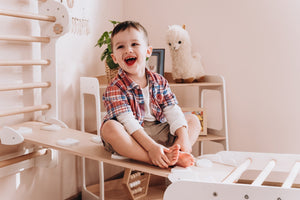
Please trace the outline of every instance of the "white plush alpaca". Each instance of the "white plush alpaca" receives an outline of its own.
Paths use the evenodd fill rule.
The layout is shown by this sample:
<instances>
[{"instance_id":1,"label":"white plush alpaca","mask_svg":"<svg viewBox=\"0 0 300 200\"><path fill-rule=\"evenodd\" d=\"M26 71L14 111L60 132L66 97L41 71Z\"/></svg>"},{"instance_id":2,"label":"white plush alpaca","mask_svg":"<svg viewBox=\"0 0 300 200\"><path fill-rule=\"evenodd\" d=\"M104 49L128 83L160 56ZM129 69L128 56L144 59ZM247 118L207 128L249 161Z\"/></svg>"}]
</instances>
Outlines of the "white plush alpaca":
<instances>
[{"instance_id":1,"label":"white plush alpaca","mask_svg":"<svg viewBox=\"0 0 300 200\"><path fill-rule=\"evenodd\" d=\"M193 54L192 56L192 51L190 38L188 32L186 31L184 26L182 27L178 25L169 26L167 33L167 42L169 46L172 60L172 73L173 79L177 82L192 82L195 80L199 81L201 77L205 76L203 67L201 63L201 56L198 54Z\"/></svg>"}]
</instances>

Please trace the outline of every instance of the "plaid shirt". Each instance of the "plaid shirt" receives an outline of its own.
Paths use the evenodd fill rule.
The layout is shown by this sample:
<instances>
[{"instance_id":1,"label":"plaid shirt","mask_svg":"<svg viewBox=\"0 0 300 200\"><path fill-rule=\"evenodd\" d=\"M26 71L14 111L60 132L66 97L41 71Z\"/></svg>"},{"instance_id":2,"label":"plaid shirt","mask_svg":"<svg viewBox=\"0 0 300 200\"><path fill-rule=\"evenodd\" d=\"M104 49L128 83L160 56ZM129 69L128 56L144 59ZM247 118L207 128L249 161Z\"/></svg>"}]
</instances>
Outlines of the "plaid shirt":
<instances>
[{"instance_id":1,"label":"plaid shirt","mask_svg":"<svg viewBox=\"0 0 300 200\"><path fill-rule=\"evenodd\" d=\"M106 116L104 118L104 122L110 119L115 119L119 114L127 112L132 112L135 117L141 125L143 125L144 115L144 100L141 88L127 76L127 74L120 68L118 75L106 89L105 93L103 95L103 99L107 112ZM150 106L156 119L161 122L166 122L166 118L163 114L163 109L168 106L173 105L178 103L175 96L171 91L167 81L164 77L156 73L154 73L146 69L146 77L149 82L150 102Z\"/></svg>"}]
</instances>

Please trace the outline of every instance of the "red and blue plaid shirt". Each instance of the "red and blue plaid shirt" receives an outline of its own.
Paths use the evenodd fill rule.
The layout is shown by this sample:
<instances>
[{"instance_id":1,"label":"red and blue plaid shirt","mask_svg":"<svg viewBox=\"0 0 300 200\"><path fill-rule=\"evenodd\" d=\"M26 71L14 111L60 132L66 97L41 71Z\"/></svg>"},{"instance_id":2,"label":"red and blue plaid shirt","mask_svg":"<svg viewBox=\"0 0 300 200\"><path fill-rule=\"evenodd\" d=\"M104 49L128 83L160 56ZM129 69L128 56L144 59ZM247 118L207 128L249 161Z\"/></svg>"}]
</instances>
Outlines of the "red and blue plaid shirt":
<instances>
[{"instance_id":1,"label":"red and blue plaid shirt","mask_svg":"<svg viewBox=\"0 0 300 200\"><path fill-rule=\"evenodd\" d=\"M142 90L139 85L132 81L127 75L125 71L120 68L117 76L113 80L111 84L107 87L105 92L103 95L103 99L107 112L106 116L104 118L104 122L110 119L115 119L119 114L127 112L132 112L135 117L141 125L143 125L144 115L144 100ZM163 109L168 106L173 105L178 103L175 96L171 91L167 80L162 76L156 73L150 71L146 69L146 76L149 83L150 101L150 106L156 119L161 122L166 122L166 119L163 113Z\"/></svg>"}]
</instances>

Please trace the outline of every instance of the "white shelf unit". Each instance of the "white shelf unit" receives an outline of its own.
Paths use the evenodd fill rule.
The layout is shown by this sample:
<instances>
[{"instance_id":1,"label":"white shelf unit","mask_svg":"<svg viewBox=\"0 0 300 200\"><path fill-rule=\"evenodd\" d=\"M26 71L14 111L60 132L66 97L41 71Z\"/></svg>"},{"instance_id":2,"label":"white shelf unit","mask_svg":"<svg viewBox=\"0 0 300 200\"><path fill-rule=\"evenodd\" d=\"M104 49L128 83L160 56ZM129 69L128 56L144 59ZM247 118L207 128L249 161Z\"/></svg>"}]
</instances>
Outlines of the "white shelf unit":
<instances>
[{"instance_id":1,"label":"white shelf unit","mask_svg":"<svg viewBox=\"0 0 300 200\"><path fill-rule=\"evenodd\" d=\"M207 135L200 135L197 141L200 142L200 150L202 156L203 152L204 141L209 141L218 143L222 144L225 150L229 151L228 138L227 115L226 99L225 88L225 81L223 77L219 75L207 75L202 78L201 82L185 83L175 83L172 78L171 73L165 73L165 76L168 81L171 88L176 88L183 87L187 88L194 87L198 88L199 94L198 92L199 98L198 107L203 109L205 100L206 100L205 95L205 91L216 91L220 93L220 97L219 101L221 110L221 129L217 129L209 127L207 129ZM175 93L177 97L180 95Z\"/></svg>"}]
</instances>

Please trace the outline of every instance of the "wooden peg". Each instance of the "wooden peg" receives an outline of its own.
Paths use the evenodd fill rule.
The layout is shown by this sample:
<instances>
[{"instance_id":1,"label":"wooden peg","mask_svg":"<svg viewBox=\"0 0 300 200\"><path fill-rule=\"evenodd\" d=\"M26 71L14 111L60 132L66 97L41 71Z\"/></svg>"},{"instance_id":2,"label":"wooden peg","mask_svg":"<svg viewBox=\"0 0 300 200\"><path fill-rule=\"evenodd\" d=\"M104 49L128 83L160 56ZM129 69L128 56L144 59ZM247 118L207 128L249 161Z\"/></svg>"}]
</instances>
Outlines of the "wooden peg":
<instances>
[{"instance_id":1,"label":"wooden peg","mask_svg":"<svg viewBox=\"0 0 300 200\"><path fill-rule=\"evenodd\" d=\"M60 24L55 24L53 28L53 31L57 34L59 34L63 32L63 26Z\"/></svg>"}]
</instances>

